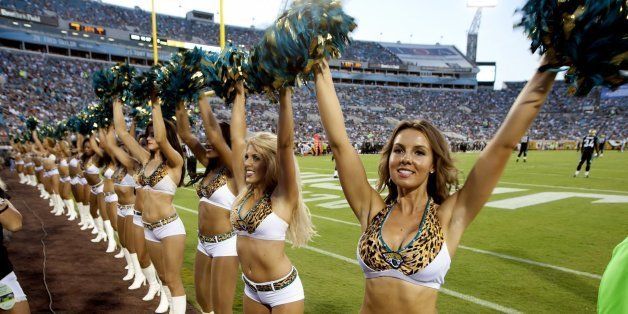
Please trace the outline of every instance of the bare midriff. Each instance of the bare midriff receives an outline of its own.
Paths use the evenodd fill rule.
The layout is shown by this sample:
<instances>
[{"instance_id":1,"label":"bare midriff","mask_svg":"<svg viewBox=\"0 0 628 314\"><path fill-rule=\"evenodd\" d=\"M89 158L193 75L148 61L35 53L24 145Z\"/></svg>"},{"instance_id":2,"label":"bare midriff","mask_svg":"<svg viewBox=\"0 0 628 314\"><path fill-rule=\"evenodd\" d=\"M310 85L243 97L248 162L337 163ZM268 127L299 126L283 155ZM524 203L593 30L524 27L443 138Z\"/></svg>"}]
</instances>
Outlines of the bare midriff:
<instances>
[{"instance_id":1,"label":"bare midriff","mask_svg":"<svg viewBox=\"0 0 628 314\"><path fill-rule=\"evenodd\" d=\"M388 277L366 279L364 301L361 308L360 313L380 313L384 312L393 313L437 313L436 304L438 294L438 290L424 286L414 284L400 279Z\"/></svg>"}]
</instances>

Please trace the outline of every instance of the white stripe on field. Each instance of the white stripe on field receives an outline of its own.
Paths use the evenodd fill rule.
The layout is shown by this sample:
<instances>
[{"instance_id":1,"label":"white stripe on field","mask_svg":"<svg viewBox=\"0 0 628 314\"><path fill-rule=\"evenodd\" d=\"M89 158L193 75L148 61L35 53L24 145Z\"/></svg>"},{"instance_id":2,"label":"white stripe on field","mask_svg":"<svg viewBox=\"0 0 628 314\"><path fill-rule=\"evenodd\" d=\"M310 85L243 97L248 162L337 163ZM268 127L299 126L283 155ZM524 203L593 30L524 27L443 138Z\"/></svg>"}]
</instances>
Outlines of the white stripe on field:
<instances>
[{"instance_id":1,"label":"white stripe on field","mask_svg":"<svg viewBox=\"0 0 628 314\"><path fill-rule=\"evenodd\" d=\"M475 297L450 290L441 287L440 292L472 303L505 313L522 313L514 309L502 306L498 304L483 300ZM314 247L309 246L305 245L307 246L300 247L326 256L332 257L358 266L357 260L353 259L334 253L330 252ZM179 209L193 213L197 213L197 211L186 207L180 206L175 204L174 206Z\"/></svg>"},{"instance_id":2,"label":"white stripe on field","mask_svg":"<svg viewBox=\"0 0 628 314\"><path fill-rule=\"evenodd\" d=\"M575 270L563 267L535 261L516 257L498 253L469 247L463 245L459 245L459 249L460 248L472 251L478 253L485 254L501 258L520 262L538 266L552 269L564 272L596 279L601 280L601 276L599 275Z\"/></svg>"}]
</instances>

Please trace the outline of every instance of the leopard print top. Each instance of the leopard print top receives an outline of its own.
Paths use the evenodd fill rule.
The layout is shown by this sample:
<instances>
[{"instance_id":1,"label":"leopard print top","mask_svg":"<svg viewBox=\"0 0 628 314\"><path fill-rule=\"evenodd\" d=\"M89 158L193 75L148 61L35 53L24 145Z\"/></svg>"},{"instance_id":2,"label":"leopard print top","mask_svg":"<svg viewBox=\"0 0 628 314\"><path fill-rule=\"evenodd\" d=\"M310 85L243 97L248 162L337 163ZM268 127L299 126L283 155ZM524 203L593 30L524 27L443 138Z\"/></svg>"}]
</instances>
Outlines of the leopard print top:
<instances>
[{"instance_id":1,"label":"leopard print top","mask_svg":"<svg viewBox=\"0 0 628 314\"><path fill-rule=\"evenodd\" d=\"M213 193L218 189L226 184L228 179L228 171L226 167L223 167L217 171L213 178L209 180L207 184L203 184L204 180L198 183L196 187L196 191L199 198L210 198Z\"/></svg>"},{"instance_id":2,"label":"leopard print top","mask_svg":"<svg viewBox=\"0 0 628 314\"><path fill-rule=\"evenodd\" d=\"M420 271L430 264L436 257L440 251L444 242L444 238L442 229L436 213L438 206L431 201L427 211L423 225L419 232L412 241L397 251L389 249L385 243L381 234L382 227L395 203L389 205L378 213L373 219L361 237L358 243L358 250L359 256L368 267L375 271L380 271L394 269L401 271L404 275L409 276Z\"/></svg>"},{"instance_id":3,"label":"leopard print top","mask_svg":"<svg viewBox=\"0 0 628 314\"><path fill-rule=\"evenodd\" d=\"M144 165L139 173L137 180L138 184L142 186L150 186L152 187L159 183L162 179L168 175L166 164L165 160L153 171L154 172L147 177L145 173L146 167L148 163Z\"/></svg>"},{"instance_id":4,"label":"leopard print top","mask_svg":"<svg viewBox=\"0 0 628 314\"><path fill-rule=\"evenodd\" d=\"M268 193L263 196L247 213L243 218L240 214L242 208L248 199L252 195L252 191L250 191L241 202L239 206L233 208L230 215L230 219L235 231L245 231L250 234L254 233L260 223L273 212L271 204L271 195Z\"/></svg>"}]
</instances>

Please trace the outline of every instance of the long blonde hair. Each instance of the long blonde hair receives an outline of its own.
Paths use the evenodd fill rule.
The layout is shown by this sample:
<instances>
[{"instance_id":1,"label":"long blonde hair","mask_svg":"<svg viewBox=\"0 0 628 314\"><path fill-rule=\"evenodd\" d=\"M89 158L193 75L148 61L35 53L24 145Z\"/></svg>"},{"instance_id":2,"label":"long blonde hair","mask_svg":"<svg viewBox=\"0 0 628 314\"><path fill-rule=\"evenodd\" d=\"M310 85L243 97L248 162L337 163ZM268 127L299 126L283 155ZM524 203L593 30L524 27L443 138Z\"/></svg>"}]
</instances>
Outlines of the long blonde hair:
<instances>
[{"instance_id":1,"label":"long blonde hair","mask_svg":"<svg viewBox=\"0 0 628 314\"><path fill-rule=\"evenodd\" d=\"M263 184L268 192L273 191L277 185L280 171L277 162L277 136L269 132L257 132L248 137L246 141L246 148L250 145L258 152L261 158L266 164L266 172L263 176L264 180ZM297 206L292 211L287 237L294 247L298 247L306 245L316 233L311 220L309 209L303 200L299 168L295 158L295 171L298 182L297 187L298 191ZM246 195L254 188L250 185L235 198L234 206L238 206L243 200ZM242 160L245 156L241 156Z\"/></svg>"}]
</instances>

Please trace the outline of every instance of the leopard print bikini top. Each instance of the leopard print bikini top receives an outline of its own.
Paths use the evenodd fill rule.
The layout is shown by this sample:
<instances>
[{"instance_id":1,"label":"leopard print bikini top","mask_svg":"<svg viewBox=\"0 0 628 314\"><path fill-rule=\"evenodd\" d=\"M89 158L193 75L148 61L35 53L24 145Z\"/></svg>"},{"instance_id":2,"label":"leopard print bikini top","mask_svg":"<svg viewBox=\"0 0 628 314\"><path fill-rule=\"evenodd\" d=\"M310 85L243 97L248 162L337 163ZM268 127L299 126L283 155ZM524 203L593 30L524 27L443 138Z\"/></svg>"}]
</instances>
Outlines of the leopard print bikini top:
<instances>
[{"instance_id":1,"label":"leopard print bikini top","mask_svg":"<svg viewBox=\"0 0 628 314\"><path fill-rule=\"evenodd\" d=\"M254 192L250 190L237 207L233 208L230 215L230 219L236 233L240 236L250 237L263 240L269 240L284 241L289 224L273 212L271 201L271 194L267 193L259 199L247 213L243 218L241 212L244 205Z\"/></svg>"},{"instance_id":2,"label":"leopard print bikini top","mask_svg":"<svg viewBox=\"0 0 628 314\"><path fill-rule=\"evenodd\" d=\"M221 167L205 185L202 181L196 185L196 191L201 202L207 203L221 208L225 210L230 211L232 207L235 197L227 185L229 172L226 167Z\"/></svg>"},{"instance_id":3,"label":"leopard print bikini top","mask_svg":"<svg viewBox=\"0 0 628 314\"><path fill-rule=\"evenodd\" d=\"M358 241L357 254L358 260L367 279L381 277L391 277L403 280L418 285L439 289L449 268L451 261L444 238L443 232L436 211L438 207L430 198L426 206L417 234L408 244L396 250L391 249L385 242L382 235L382 229L384 224L394 207L394 203L389 205L378 213L372 220Z\"/></svg>"},{"instance_id":4,"label":"leopard print bikini top","mask_svg":"<svg viewBox=\"0 0 628 314\"><path fill-rule=\"evenodd\" d=\"M209 180L206 184L203 184L203 180L197 184L196 189L197 196L200 198L208 198L219 188L227 183L227 167L223 167L217 171L213 178Z\"/></svg>"},{"instance_id":5,"label":"leopard print bikini top","mask_svg":"<svg viewBox=\"0 0 628 314\"><path fill-rule=\"evenodd\" d=\"M173 195L176 193L177 185L170 177L166 165L166 160L164 160L148 177L145 173L146 167L148 163L145 164L141 170L137 182L142 186L144 190L159 192L171 195Z\"/></svg>"}]
</instances>

